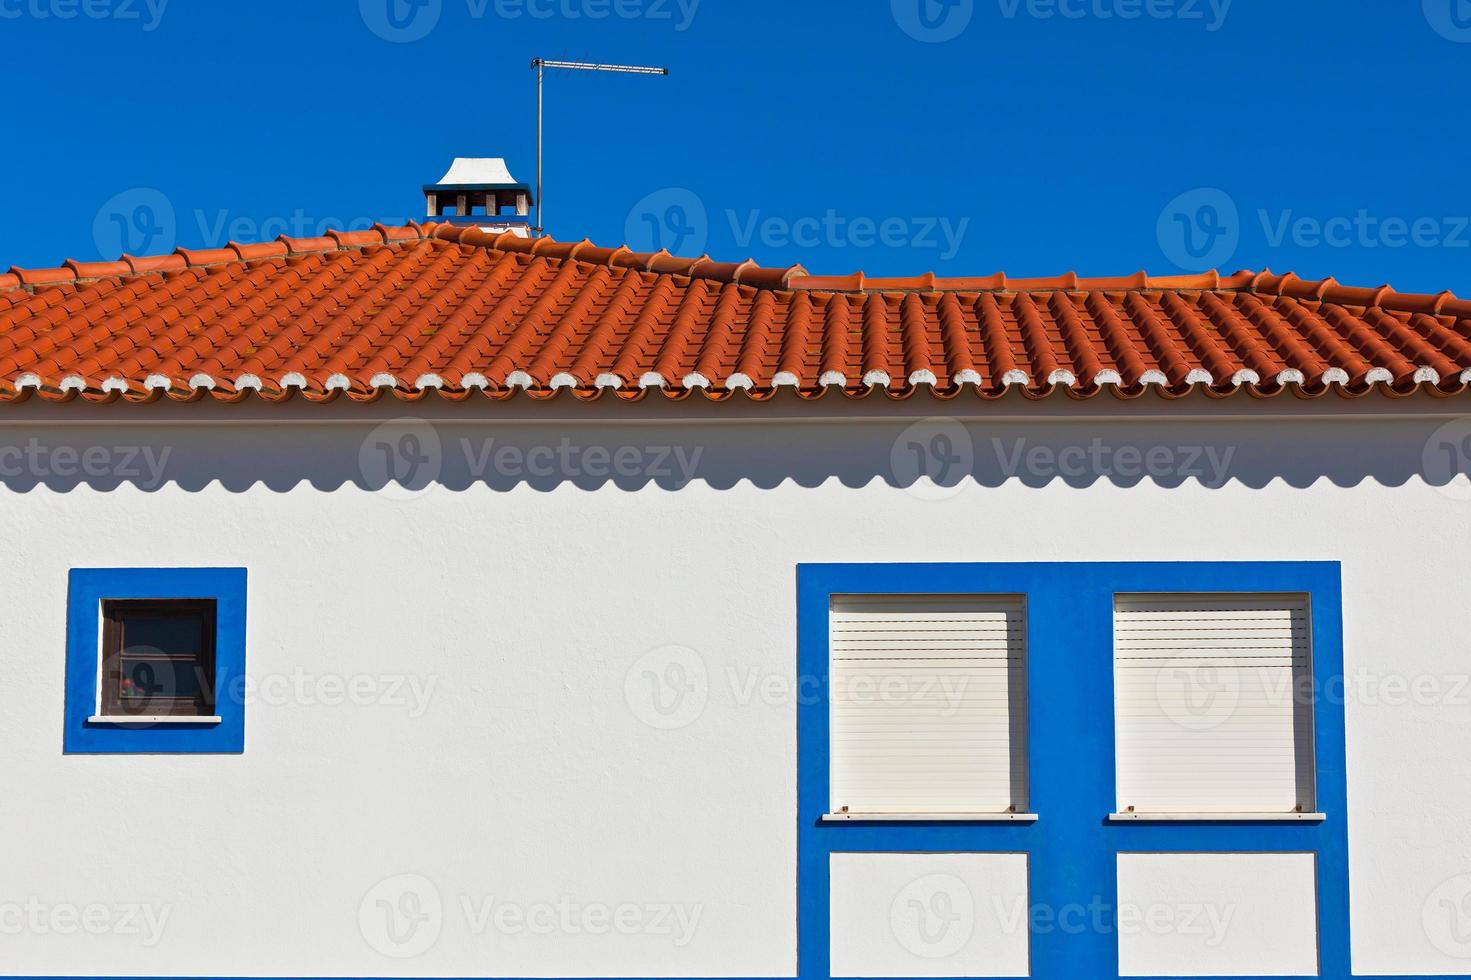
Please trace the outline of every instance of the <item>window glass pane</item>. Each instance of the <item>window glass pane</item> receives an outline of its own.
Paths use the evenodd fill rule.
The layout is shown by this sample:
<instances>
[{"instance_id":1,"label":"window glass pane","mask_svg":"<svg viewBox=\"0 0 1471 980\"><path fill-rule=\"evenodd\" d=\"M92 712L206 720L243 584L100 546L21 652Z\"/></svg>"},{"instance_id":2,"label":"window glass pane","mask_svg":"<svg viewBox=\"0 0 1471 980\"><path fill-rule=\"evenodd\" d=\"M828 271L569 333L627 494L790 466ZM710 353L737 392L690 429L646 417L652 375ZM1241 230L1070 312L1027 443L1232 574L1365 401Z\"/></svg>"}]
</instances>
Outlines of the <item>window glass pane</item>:
<instances>
[{"instance_id":1,"label":"window glass pane","mask_svg":"<svg viewBox=\"0 0 1471 980\"><path fill-rule=\"evenodd\" d=\"M124 612L121 617L123 654L167 654L173 656L197 657L202 651L204 626L203 617L197 614L163 615Z\"/></svg>"},{"instance_id":2,"label":"window glass pane","mask_svg":"<svg viewBox=\"0 0 1471 980\"><path fill-rule=\"evenodd\" d=\"M125 654L122 659L120 695L125 702L144 703L162 699L184 699L192 702L200 696L204 684L203 669L197 661L192 659L169 659L149 657L136 657Z\"/></svg>"},{"instance_id":3,"label":"window glass pane","mask_svg":"<svg viewBox=\"0 0 1471 980\"><path fill-rule=\"evenodd\" d=\"M106 603L104 611L111 625L105 633L104 672L102 698L104 713L115 712L132 716L210 714L213 707L213 604L195 600L119 600Z\"/></svg>"}]
</instances>

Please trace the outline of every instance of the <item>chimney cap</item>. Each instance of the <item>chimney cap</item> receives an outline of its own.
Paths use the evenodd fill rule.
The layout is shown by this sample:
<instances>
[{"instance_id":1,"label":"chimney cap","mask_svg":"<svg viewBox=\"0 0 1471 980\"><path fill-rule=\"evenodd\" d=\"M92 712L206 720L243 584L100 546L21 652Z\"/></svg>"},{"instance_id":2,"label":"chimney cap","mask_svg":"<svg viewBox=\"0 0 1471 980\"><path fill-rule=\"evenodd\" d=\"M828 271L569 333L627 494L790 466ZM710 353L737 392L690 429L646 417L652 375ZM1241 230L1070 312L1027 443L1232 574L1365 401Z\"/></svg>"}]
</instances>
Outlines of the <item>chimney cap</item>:
<instances>
[{"instance_id":1,"label":"chimney cap","mask_svg":"<svg viewBox=\"0 0 1471 980\"><path fill-rule=\"evenodd\" d=\"M516 181L510 172L504 158L473 158L457 157L449 169L439 181L424 187L426 193L440 191L477 191L506 190L529 191L528 185Z\"/></svg>"}]
</instances>

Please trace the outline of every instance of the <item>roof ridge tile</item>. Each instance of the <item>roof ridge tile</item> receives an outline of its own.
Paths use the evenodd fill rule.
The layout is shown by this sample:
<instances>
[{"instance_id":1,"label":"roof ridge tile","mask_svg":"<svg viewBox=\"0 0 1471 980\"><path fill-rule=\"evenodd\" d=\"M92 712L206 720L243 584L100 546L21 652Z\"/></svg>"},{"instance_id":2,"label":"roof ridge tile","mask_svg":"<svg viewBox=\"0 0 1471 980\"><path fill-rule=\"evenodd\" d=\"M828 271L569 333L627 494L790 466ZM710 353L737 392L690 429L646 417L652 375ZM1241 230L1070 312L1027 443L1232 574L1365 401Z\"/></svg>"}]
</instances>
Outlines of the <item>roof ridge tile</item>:
<instances>
[{"instance_id":1,"label":"roof ridge tile","mask_svg":"<svg viewBox=\"0 0 1471 980\"><path fill-rule=\"evenodd\" d=\"M239 256L232 248L206 249L189 249L181 247L175 249L174 254L182 256L189 267L216 265L239 260Z\"/></svg>"},{"instance_id":2,"label":"roof ridge tile","mask_svg":"<svg viewBox=\"0 0 1471 980\"><path fill-rule=\"evenodd\" d=\"M384 233L375 228L366 230L341 232L334 230L328 230L324 232L325 237L331 238L336 244L339 249L354 247L363 247L383 244L386 240Z\"/></svg>"},{"instance_id":3,"label":"roof ridge tile","mask_svg":"<svg viewBox=\"0 0 1471 980\"><path fill-rule=\"evenodd\" d=\"M158 272L173 272L182 271L188 268L188 261L184 256L176 254L136 257L125 253L121 260L127 263L132 269L134 275L140 275Z\"/></svg>"},{"instance_id":4,"label":"roof ridge tile","mask_svg":"<svg viewBox=\"0 0 1471 980\"><path fill-rule=\"evenodd\" d=\"M340 244L333 238L325 235L314 237L292 237L283 234L275 240L286 245L292 255L314 252L333 251L338 250Z\"/></svg>"},{"instance_id":5,"label":"roof ridge tile","mask_svg":"<svg viewBox=\"0 0 1471 980\"><path fill-rule=\"evenodd\" d=\"M69 259L62 265L72 271L77 280L124 276L131 273L131 268L126 262L120 261L80 262L74 259Z\"/></svg>"},{"instance_id":6,"label":"roof ridge tile","mask_svg":"<svg viewBox=\"0 0 1471 980\"><path fill-rule=\"evenodd\" d=\"M18 266L12 266L9 271L10 275L16 277L21 285L27 286L50 285L73 282L77 279L75 272L71 269L66 267L26 269Z\"/></svg>"},{"instance_id":7,"label":"roof ridge tile","mask_svg":"<svg viewBox=\"0 0 1471 980\"><path fill-rule=\"evenodd\" d=\"M251 261L285 256L289 253L289 249L284 243L277 241L262 243L240 243L232 241L228 243L227 248L234 251L241 261Z\"/></svg>"},{"instance_id":8,"label":"roof ridge tile","mask_svg":"<svg viewBox=\"0 0 1471 980\"><path fill-rule=\"evenodd\" d=\"M382 223L378 223L373 226L373 230L382 234L386 243L392 243L413 240L418 240L428 237L423 233L425 228L414 221L405 226L388 226Z\"/></svg>"}]
</instances>

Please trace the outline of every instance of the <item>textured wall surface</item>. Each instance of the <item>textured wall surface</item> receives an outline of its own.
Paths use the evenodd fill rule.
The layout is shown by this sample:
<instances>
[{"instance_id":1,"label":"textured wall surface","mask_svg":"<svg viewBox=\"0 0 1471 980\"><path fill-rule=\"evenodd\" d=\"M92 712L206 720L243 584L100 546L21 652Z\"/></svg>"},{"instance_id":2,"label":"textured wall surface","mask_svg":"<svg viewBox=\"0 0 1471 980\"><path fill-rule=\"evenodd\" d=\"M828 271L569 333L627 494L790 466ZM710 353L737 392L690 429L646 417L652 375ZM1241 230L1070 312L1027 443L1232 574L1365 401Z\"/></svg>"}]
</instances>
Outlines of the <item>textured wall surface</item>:
<instances>
[{"instance_id":1,"label":"textured wall surface","mask_svg":"<svg viewBox=\"0 0 1471 980\"><path fill-rule=\"evenodd\" d=\"M792 975L796 962L795 566L798 562L1240 560L1335 560L1343 563L1355 969L1361 972L1471 972L1471 919L1459 919L1471 886L1470 796L1464 615L1471 536L1471 483L1448 472L1469 428L1442 416L1443 403L1382 403L1382 415L1209 418L1089 418L1060 411L1034 421L748 419L703 426L655 416L614 426L581 417L554 424L441 417L431 422L274 421L260 414L217 426L177 425L141 413L76 412L66 424L0 420L0 675L12 692L0 717L0 973L104 975L665 976ZM67 571L74 566L243 566L249 568L246 753L239 756L66 757L61 753Z\"/></svg>"}]
</instances>

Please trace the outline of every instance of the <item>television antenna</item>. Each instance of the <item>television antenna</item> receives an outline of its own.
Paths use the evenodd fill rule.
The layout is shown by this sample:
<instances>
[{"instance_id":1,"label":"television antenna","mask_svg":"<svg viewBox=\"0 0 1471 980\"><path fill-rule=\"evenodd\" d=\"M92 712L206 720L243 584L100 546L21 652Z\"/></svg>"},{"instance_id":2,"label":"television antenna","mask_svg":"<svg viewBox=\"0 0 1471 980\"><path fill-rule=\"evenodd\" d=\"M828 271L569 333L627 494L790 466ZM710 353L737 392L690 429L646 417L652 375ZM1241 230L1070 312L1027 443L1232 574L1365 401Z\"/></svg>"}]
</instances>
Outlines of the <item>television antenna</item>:
<instances>
[{"instance_id":1,"label":"television antenna","mask_svg":"<svg viewBox=\"0 0 1471 980\"><path fill-rule=\"evenodd\" d=\"M536 58L531 63L531 67L537 71L537 166L536 183L537 235L544 234L545 228L543 217L543 157L544 79L546 70L566 70L666 76L671 74L667 68L559 61Z\"/></svg>"}]
</instances>

